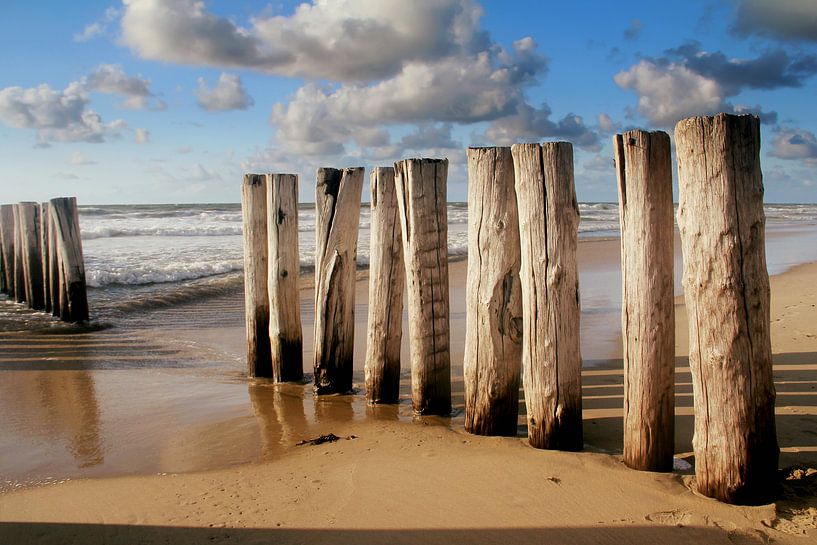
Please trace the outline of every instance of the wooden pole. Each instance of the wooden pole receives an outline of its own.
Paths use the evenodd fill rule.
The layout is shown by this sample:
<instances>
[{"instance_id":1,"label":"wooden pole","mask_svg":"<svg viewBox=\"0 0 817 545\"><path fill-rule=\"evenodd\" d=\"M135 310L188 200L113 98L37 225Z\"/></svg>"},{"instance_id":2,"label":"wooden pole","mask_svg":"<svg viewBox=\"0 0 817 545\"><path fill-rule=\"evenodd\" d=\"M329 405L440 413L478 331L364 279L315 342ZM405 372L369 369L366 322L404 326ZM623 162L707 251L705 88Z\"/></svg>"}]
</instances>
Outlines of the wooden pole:
<instances>
[{"instance_id":1,"label":"wooden pole","mask_svg":"<svg viewBox=\"0 0 817 545\"><path fill-rule=\"evenodd\" d=\"M581 394L580 311L576 256L579 215L574 186L572 144L565 142L551 142L543 144L519 144L512 146L520 228L523 320L523 380L528 420L528 436L530 444L537 448L579 450L583 447Z\"/></svg>"},{"instance_id":2,"label":"wooden pole","mask_svg":"<svg viewBox=\"0 0 817 545\"><path fill-rule=\"evenodd\" d=\"M377 167L370 174L371 201L369 283L369 301L367 343L365 366L366 397L369 403L397 403L399 399L400 359L402 332L402 316L405 273L399 214L394 179L394 169L390 167Z\"/></svg>"},{"instance_id":3,"label":"wooden pole","mask_svg":"<svg viewBox=\"0 0 817 545\"><path fill-rule=\"evenodd\" d=\"M50 213L48 201L40 204L40 246L41 250L40 261L42 270L43 288L43 310L50 313L52 310L50 287L50 271L49 252L50 254L49 239Z\"/></svg>"},{"instance_id":4,"label":"wooden pole","mask_svg":"<svg viewBox=\"0 0 817 545\"><path fill-rule=\"evenodd\" d=\"M245 174L241 188L243 227L244 277L245 305L245 322L247 341L247 356L248 374L252 377L272 377L271 348L269 336L270 304L268 289L268 252L267 215L267 176L260 174Z\"/></svg>"},{"instance_id":5,"label":"wooden pole","mask_svg":"<svg viewBox=\"0 0 817 545\"><path fill-rule=\"evenodd\" d=\"M57 232L55 215L49 202L49 215L47 219L48 226L49 253L48 279L51 304L51 312L53 316L62 316L61 300L68 299L61 289L62 267L60 257L60 249L57 243Z\"/></svg>"},{"instance_id":6,"label":"wooden pole","mask_svg":"<svg viewBox=\"0 0 817 545\"><path fill-rule=\"evenodd\" d=\"M26 301L26 295L25 278L23 260L24 250L23 252L21 219L19 205L15 204L13 208L14 236L13 244L14 250L14 299L17 303Z\"/></svg>"},{"instance_id":7,"label":"wooden pole","mask_svg":"<svg viewBox=\"0 0 817 545\"><path fill-rule=\"evenodd\" d=\"M352 389L353 354L354 344L354 290L357 242L364 167L341 169L319 168L317 172L316 199L315 335L314 383L317 394L346 393Z\"/></svg>"},{"instance_id":8,"label":"wooden pole","mask_svg":"<svg viewBox=\"0 0 817 545\"><path fill-rule=\"evenodd\" d=\"M61 283L60 291L61 295L60 307L62 319L71 322L87 322L89 318L89 311L87 299L87 291L78 212L76 197L51 199L49 208L52 215L55 232L56 243L60 257Z\"/></svg>"},{"instance_id":9,"label":"wooden pole","mask_svg":"<svg viewBox=\"0 0 817 545\"><path fill-rule=\"evenodd\" d=\"M673 252L674 230L670 137L663 131L651 132L634 130L613 137L618 184L621 238L622 295L622 325L624 380L624 463L631 468L648 471L672 471L674 448L674 368L675 332L674 315Z\"/></svg>"},{"instance_id":10,"label":"wooden pole","mask_svg":"<svg viewBox=\"0 0 817 545\"><path fill-rule=\"evenodd\" d=\"M465 408L465 429L474 434L516 436L517 427L522 346L522 310L520 276L520 245L513 162L510 147L472 148L467 149L468 171L468 264L466 299L466 322L464 366Z\"/></svg>"},{"instance_id":11,"label":"wooden pole","mask_svg":"<svg viewBox=\"0 0 817 545\"><path fill-rule=\"evenodd\" d=\"M298 177L294 174L267 174L267 194L268 276L269 306L270 310L269 333L271 349L271 364L272 376L275 382L299 381L303 379L302 329L300 315L300 304L298 282L300 267L298 228Z\"/></svg>"},{"instance_id":12,"label":"wooden pole","mask_svg":"<svg viewBox=\"0 0 817 545\"><path fill-rule=\"evenodd\" d=\"M41 255L41 239L40 204L33 202L19 203L19 208L21 231L21 240L23 251L23 268L25 280L25 299L29 307L36 310L41 310L45 308L43 296L43 281Z\"/></svg>"},{"instance_id":13,"label":"wooden pole","mask_svg":"<svg viewBox=\"0 0 817 545\"><path fill-rule=\"evenodd\" d=\"M412 382L412 402L414 411L421 415L445 415L451 412L451 392L447 223L447 159L406 159L395 163L395 182L401 226L407 282L407 300Z\"/></svg>"},{"instance_id":14,"label":"wooden pole","mask_svg":"<svg viewBox=\"0 0 817 545\"><path fill-rule=\"evenodd\" d=\"M690 355L689 359L693 383L695 418L694 450L697 489L703 494L730 503L766 502L775 489L779 451L776 434L774 408L775 398L770 337L770 289L765 257L765 221L760 156L760 130L758 117L720 114L713 117L695 117L683 120L676 125L675 132L679 178L679 203L678 216L684 260L683 284L689 321Z\"/></svg>"},{"instance_id":15,"label":"wooden pole","mask_svg":"<svg viewBox=\"0 0 817 545\"><path fill-rule=\"evenodd\" d=\"M0 243L2 251L4 265L5 291L12 299L14 296L15 291L14 284L15 279L14 270L14 257L15 253L14 244L14 238L15 226L13 205L0 205Z\"/></svg>"}]
</instances>

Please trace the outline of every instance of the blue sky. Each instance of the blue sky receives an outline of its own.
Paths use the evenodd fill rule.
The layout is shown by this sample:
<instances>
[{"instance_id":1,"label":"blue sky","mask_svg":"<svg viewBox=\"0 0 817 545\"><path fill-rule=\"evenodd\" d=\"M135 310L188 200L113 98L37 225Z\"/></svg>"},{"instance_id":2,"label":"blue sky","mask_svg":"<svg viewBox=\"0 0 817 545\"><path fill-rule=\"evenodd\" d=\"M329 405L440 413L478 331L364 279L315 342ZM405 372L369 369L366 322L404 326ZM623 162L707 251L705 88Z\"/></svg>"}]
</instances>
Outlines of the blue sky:
<instances>
[{"instance_id":1,"label":"blue sky","mask_svg":"<svg viewBox=\"0 0 817 545\"><path fill-rule=\"evenodd\" d=\"M314 201L314 173L317 166L387 165L408 156L449 157L449 200L466 200L465 146L565 139L574 143L577 193L581 201L614 201L616 196L610 139L615 132L637 127L670 132L680 118L723 111L756 113L762 118L762 156L767 202L815 202L817 195L817 4L814 0L718 0L614 3L588 2L437 0L315 0L306 3L211 0L39 1L4 1L0 24L0 201L12 202L75 194L82 203L237 202L243 172L298 172L302 201Z\"/></svg>"}]
</instances>

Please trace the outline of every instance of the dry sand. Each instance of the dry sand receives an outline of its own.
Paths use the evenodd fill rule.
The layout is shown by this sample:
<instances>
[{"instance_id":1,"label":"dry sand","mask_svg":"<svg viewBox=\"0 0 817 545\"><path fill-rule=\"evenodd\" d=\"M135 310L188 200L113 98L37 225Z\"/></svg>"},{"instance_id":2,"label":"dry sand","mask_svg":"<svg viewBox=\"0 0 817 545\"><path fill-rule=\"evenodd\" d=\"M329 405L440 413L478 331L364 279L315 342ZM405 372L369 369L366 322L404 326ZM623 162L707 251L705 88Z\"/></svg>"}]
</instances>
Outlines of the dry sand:
<instances>
[{"instance_id":1,"label":"dry sand","mask_svg":"<svg viewBox=\"0 0 817 545\"><path fill-rule=\"evenodd\" d=\"M445 543L711 543L817 543L817 472L817 419L817 264L808 264L772 278L772 329L781 467L795 466L777 503L758 507L729 506L692 493L690 471L659 475L628 470L621 462L622 377L613 334L600 326L602 345L591 358L597 365L584 371L585 453L564 453L531 449L524 438L490 438L471 436L461 430L462 417L411 419L405 406L367 409L358 396L338 396L315 401L299 386L276 387L259 381L248 386L253 415L223 420L175 444L175 457L193 459L186 468L208 467L195 458L251 462L208 471L75 479L0 493L0 544L9 543ZM677 301L676 455L691 462L692 406L684 309L681 299ZM240 361L241 344L234 329L212 326L180 328L160 334L148 348L160 351L163 339L181 339L194 351L220 350ZM465 263L452 264L452 336L456 405L461 408L462 309ZM259 431L262 448L242 457L242 428L250 418ZM316 446L293 446L300 438L330 431L344 439ZM582 245L587 256L609 262L618 244ZM94 346L119 340L124 353L137 338L114 333L87 341ZM138 435L119 438L143 456L149 456ZM365 305L357 306L358 336L364 333ZM195 372L181 371L179 383L192 383ZM231 382L247 391L237 366ZM617 285L590 286L585 289L618 290ZM140 469L168 466L146 464L130 459ZM13 337L5 346L17 346L27 339ZM359 297L365 297L365 283L359 283ZM209 380L224 372L216 367Z\"/></svg>"}]
</instances>

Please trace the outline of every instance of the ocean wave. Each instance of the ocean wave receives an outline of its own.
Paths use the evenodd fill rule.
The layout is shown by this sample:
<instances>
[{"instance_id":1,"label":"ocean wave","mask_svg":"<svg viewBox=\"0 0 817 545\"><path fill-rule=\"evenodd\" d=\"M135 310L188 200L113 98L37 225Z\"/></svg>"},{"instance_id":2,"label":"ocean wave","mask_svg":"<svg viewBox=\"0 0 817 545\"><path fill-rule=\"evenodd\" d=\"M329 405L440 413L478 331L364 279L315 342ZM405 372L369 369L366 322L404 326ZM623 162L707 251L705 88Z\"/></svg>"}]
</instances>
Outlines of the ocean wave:
<instances>
[{"instance_id":1,"label":"ocean wave","mask_svg":"<svg viewBox=\"0 0 817 545\"><path fill-rule=\"evenodd\" d=\"M83 239L88 240L104 238L143 236L211 236L242 235L242 225L222 225L202 224L198 225L192 224L186 225L182 224L173 226L142 226L114 227L101 225L82 227L81 234Z\"/></svg>"},{"instance_id":2,"label":"ocean wave","mask_svg":"<svg viewBox=\"0 0 817 545\"><path fill-rule=\"evenodd\" d=\"M183 262L171 264L145 264L140 266L114 267L106 269L90 268L86 271L86 280L90 287L99 288L114 285L126 285L133 286L153 284L174 283L211 277L237 271L243 270L243 264L241 260Z\"/></svg>"}]
</instances>

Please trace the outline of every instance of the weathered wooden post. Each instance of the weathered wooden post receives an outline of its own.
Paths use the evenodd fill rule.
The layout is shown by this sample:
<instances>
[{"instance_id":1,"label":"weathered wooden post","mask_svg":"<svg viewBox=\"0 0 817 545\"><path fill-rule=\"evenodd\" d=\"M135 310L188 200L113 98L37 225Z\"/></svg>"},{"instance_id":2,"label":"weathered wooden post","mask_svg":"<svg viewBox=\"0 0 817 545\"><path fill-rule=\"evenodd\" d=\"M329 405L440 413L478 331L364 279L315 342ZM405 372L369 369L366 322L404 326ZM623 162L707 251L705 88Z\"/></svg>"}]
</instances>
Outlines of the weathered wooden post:
<instances>
[{"instance_id":1,"label":"weathered wooden post","mask_svg":"<svg viewBox=\"0 0 817 545\"><path fill-rule=\"evenodd\" d=\"M300 265L298 225L298 177L294 174L267 174L267 193L268 279L269 305L270 312L269 331L272 376L275 382L300 381L303 377L303 343L298 285Z\"/></svg>"},{"instance_id":2,"label":"weathered wooden post","mask_svg":"<svg viewBox=\"0 0 817 545\"><path fill-rule=\"evenodd\" d=\"M9 296L13 298L15 293L14 282L15 278L14 273L14 241L15 223L14 218L13 205L4 204L0 206L0 241L4 264L5 291Z\"/></svg>"},{"instance_id":3,"label":"weathered wooden post","mask_svg":"<svg viewBox=\"0 0 817 545\"><path fill-rule=\"evenodd\" d=\"M316 199L315 333L314 383L317 394L345 393L352 389L354 335L354 287L356 268L357 241L364 167L339 169L319 168L317 172Z\"/></svg>"},{"instance_id":4,"label":"weathered wooden post","mask_svg":"<svg viewBox=\"0 0 817 545\"><path fill-rule=\"evenodd\" d=\"M67 299L63 289L61 279L63 276L59 250L59 246L57 243L57 232L55 216L49 202L49 215L47 219L49 240L48 244L49 250L48 280L51 303L51 312L53 316L62 316L61 300Z\"/></svg>"},{"instance_id":5,"label":"weathered wooden post","mask_svg":"<svg viewBox=\"0 0 817 545\"><path fill-rule=\"evenodd\" d=\"M87 291L78 212L76 197L51 199L49 208L53 219L52 227L55 231L56 244L59 255L61 278L61 288L60 315L63 320L74 322L85 322L89 320L89 311L87 299Z\"/></svg>"},{"instance_id":6,"label":"weathered wooden post","mask_svg":"<svg viewBox=\"0 0 817 545\"><path fill-rule=\"evenodd\" d=\"M514 178L513 158L509 147L471 148L467 149L468 171L468 270L467 276L465 352L464 356L465 430L482 435L516 435L517 427L522 346L522 310L520 276L520 250L518 217Z\"/></svg>"},{"instance_id":7,"label":"weathered wooden post","mask_svg":"<svg viewBox=\"0 0 817 545\"><path fill-rule=\"evenodd\" d=\"M447 232L447 159L417 159L404 159L395 164L395 182L401 226L407 282L407 300L412 383L412 401L414 412L423 415L445 415L451 412L451 391L448 257Z\"/></svg>"},{"instance_id":8,"label":"weathered wooden post","mask_svg":"<svg viewBox=\"0 0 817 545\"><path fill-rule=\"evenodd\" d=\"M400 359L402 332L402 316L405 275L399 213L394 180L394 169L390 167L377 167L371 172L370 179L371 198L369 285L369 304L365 374L366 396L369 403L397 403L399 399Z\"/></svg>"},{"instance_id":9,"label":"weathered wooden post","mask_svg":"<svg viewBox=\"0 0 817 545\"><path fill-rule=\"evenodd\" d=\"M26 295L25 278L23 261L24 251L22 243L22 233L20 209L18 204L14 204L12 209L13 211L14 235L13 241L14 253L14 300L17 302L22 302L26 300Z\"/></svg>"},{"instance_id":10,"label":"weathered wooden post","mask_svg":"<svg viewBox=\"0 0 817 545\"><path fill-rule=\"evenodd\" d=\"M41 310L45 308L43 296L43 281L41 255L41 241L40 204L33 202L21 202L18 206L20 217L21 236L23 267L25 282L25 299L29 307L36 310Z\"/></svg>"},{"instance_id":11,"label":"weathered wooden post","mask_svg":"<svg viewBox=\"0 0 817 545\"><path fill-rule=\"evenodd\" d=\"M49 252L50 254L49 239L50 213L48 201L40 204L40 244L41 252L40 261L42 270L43 288L43 311L52 312L50 288Z\"/></svg>"},{"instance_id":12,"label":"weathered wooden post","mask_svg":"<svg viewBox=\"0 0 817 545\"><path fill-rule=\"evenodd\" d=\"M650 471L671 471L673 467L674 441L674 356L675 343L673 265L674 261L673 247L674 229L670 140L669 135L662 131L652 132L634 130L613 137L618 185L621 238L623 363L624 367L624 463L633 469Z\"/></svg>"},{"instance_id":13,"label":"weathered wooden post","mask_svg":"<svg viewBox=\"0 0 817 545\"><path fill-rule=\"evenodd\" d=\"M247 341L247 356L248 374L252 377L272 377L269 331L270 308L268 288L267 185L267 176L260 174L245 174L241 189L242 204L245 306L245 322Z\"/></svg>"},{"instance_id":14,"label":"weathered wooden post","mask_svg":"<svg viewBox=\"0 0 817 545\"><path fill-rule=\"evenodd\" d=\"M695 417L694 451L697 488L703 494L729 503L751 503L766 501L775 490L779 451L776 434L774 408L775 401L770 336L770 289L765 257L765 221L760 156L760 131L758 117L720 114L713 117L694 117L680 121L675 128L679 178L679 203L678 216L684 261L683 283L689 320L690 354L689 359L693 382Z\"/></svg>"},{"instance_id":15,"label":"weathered wooden post","mask_svg":"<svg viewBox=\"0 0 817 545\"><path fill-rule=\"evenodd\" d=\"M521 256L520 275L522 286L523 326L523 381L528 419L528 436L530 444L537 448L580 450L583 446L581 389L580 312L576 256L579 215L574 186L572 144L565 142L551 142L542 144L519 144L512 146L519 217Z\"/></svg>"}]
</instances>

